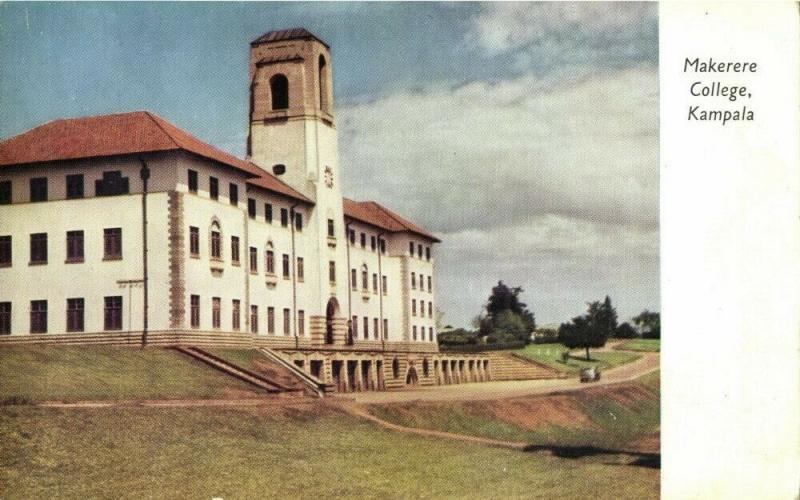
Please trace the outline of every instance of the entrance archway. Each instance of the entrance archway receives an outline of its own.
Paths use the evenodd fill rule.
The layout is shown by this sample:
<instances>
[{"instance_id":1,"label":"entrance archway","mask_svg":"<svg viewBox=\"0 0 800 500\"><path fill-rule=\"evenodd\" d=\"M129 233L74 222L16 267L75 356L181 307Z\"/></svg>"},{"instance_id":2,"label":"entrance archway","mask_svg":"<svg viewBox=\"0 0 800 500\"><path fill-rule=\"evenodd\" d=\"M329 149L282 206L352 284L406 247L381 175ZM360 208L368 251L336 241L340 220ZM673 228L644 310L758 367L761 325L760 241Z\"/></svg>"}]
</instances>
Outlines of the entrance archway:
<instances>
[{"instance_id":1,"label":"entrance archway","mask_svg":"<svg viewBox=\"0 0 800 500\"><path fill-rule=\"evenodd\" d=\"M340 312L340 309L338 301L334 296L328 300L326 311L326 327L325 344L334 344L334 319L338 317Z\"/></svg>"},{"instance_id":2,"label":"entrance archway","mask_svg":"<svg viewBox=\"0 0 800 500\"><path fill-rule=\"evenodd\" d=\"M410 366L408 372L407 372L405 384L408 386L416 386L418 383L418 375L416 370L414 366Z\"/></svg>"}]
</instances>

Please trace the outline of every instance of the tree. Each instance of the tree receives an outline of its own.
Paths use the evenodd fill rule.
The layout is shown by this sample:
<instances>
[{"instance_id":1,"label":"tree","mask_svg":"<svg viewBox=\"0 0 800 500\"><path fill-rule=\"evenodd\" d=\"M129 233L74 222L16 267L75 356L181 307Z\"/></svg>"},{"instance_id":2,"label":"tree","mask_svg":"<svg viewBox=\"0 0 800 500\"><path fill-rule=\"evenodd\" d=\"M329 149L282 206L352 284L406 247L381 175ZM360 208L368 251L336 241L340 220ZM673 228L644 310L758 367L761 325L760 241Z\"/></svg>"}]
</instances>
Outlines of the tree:
<instances>
[{"instance_id":1,"label":"tree","mask_svg":"<svg viewBox=\"0 0 800 500\"><path fill-rule=\"evenodd\" d=\"M488 342L503 343L515 340L529 342L532 333L536 326L534 314L527 309L527 305L519 301L519 296L524 290L520 287L510 288L499 280L498 285L494 287L485 307L486 314L476 317L473 321L473 326L478 329L479 335L486 338Z\"/></svg>"},{"instance_id":2,"label":"tree","mask_svg":"<svg viewBox=\"0 0 800 500\"><path fill-rule=\"evenodd\" d=\"M625 339L634 338L638 337L638 333L634 327L627 322L622 322L616 329L614 333L614 338L621 338Z\"/></svg>"},{"instance_id":3,"label":"tree","mask_svg":"<svg viewBox=\"0 0 800 500\"><path fill-rule=\"evenodd\" d=\"M570 349L581 348L586 348L586 359L590 361L590 347L602 347L617 328L617 314L611 303L610 299L607 295L603 302L596 301L588 304L587 313L574 318L568 323L562 323L559 328L559 337L562 343Z\"/></svg>"},{"instance_id":4,"label":"tree","mask_svg":"<svg viewBox=\"0 0 800 500\"><path fill-rule=\"evenodd\" d=\"M643 338L647 338L660 339L660 313L656 312L651 312L645 309L644 311L632 319L640 330Z\"/></svg>"}]
</instances>

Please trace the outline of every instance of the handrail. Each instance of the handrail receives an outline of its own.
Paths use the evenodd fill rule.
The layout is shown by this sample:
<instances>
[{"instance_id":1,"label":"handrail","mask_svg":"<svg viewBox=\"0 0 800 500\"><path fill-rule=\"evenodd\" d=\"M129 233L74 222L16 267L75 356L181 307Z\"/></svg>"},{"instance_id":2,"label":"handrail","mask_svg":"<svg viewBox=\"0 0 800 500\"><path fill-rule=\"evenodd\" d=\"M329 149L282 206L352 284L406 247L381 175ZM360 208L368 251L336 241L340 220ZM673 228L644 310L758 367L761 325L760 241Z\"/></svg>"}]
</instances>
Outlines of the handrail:
<instances>
[{"instance_id":1,"label":"handrail","mask_svg":"<svg viewBox=\"0 0 800 500\"><path fill-rule=\"evenodd\" d=\"M287 361L270 349L262 347L258 350L271 360L279 364L290 371L301 380L304 384L312 389L319 397L323 397L325 390L324 392L325 383L291 363Z\"/></svg>"}]
</instances>

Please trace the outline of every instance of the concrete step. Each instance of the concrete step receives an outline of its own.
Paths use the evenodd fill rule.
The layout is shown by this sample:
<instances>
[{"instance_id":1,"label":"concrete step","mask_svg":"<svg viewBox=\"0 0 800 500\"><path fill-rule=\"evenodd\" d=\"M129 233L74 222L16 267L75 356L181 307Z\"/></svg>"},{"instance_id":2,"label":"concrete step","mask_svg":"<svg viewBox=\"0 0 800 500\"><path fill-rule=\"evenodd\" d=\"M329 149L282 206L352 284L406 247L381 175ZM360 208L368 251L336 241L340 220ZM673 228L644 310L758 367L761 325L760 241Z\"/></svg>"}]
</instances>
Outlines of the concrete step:
<instances>
[{"instance_id":1,"label":"concrete step","mask_svg":"<svg viewBox=\"0 0 800 500\"><path fill-rule=\"evenodd\" d=\"M492 380L521 380L544 379L563 378L566 376L547 366L515 353L498 351L487 353L489 357L490 361L492 376Z\"/></svg>"}]
</instances>

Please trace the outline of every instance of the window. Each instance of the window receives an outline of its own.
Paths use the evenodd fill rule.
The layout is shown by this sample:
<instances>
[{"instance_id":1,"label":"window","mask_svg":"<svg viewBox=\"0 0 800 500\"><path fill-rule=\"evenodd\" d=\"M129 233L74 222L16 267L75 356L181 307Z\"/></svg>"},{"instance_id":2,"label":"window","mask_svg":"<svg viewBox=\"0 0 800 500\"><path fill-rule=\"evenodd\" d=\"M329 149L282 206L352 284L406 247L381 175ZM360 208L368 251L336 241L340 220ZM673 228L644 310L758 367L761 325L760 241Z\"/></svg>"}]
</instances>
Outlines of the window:
<instances>
[{"instance_id":1,"label":"window","mask_svg":"<svg viewBox=\"0 0 800 500\"><path fill-rule=\"evenodd\" d=\"M351 269L351 274L350 278L351 284L351 289L353 290L357 290L357 273L356 269Z\"/></svg>"},{"instance_id":2,"label":"window","mask_svg":"<svg viewBox=\"0 0 800 500\"><path fill-rule=\"evenodd\" d=\"M229 196L230 204L234 206L238 206L238 185L230 182L229 187Z\"/></svg>"},{"instance_id":3,"label":"window","mask_svg":"<svg viewBox=\"0 0 800 500\"><path fill-rule=\"evenodd\" d=\"M433 327L429 327L429 341L433 341L434 340Z\"/></svg>"},{"instance_id":4,"label":"window","mask_svg":"<svg viewBox=\"0 0 800 500\"><path fill-rule=\"evenodd\" d=\"M358 336L358 317L353 315L351 325L353 338L357 338Z\"/></svg>"},{"instance_id":5,"label":"window","mask_svg":"<svg viewBox=\"0 0 800 500\"><path fill-rule=\"evenodd\" d=\"M47 201L48 195L47 177L41 178L32 178L30 181L30 202L40 202Z\"/></svg>"},{"instance_id":6,"label":"window","mask_svg":"<svg viewBox=\"0 0 800 500\"><path fill-rule=\"evenodd\" d=\"M12 236L8 235L0 236L0 267L6 267L12 265Z\"/></svg>"},{"instance_id":7,"label":"window","mask_svg":"<svg viewBox=\"0 0 800 500\"><path fill-rule=\"evenodd\" d=\"M211 230L211 259L221 259L221 239L220 226L216 221L212 223Z\"/></svg>"},{"instance_id":8,"label":"window","mask_svg":"<svg viewBox=\"0 0 800 500\"><path fill-rule=\"evenodd\" d=\"M335 231L334 220L332 219L327 219L327 235L332 238L335 237Z\"/></svg>"},{"instance_id":9,"label":"window","mask_svg":"<svg viewBox=\"0 0 800 500\"><path fill-rule=\"evenodd\" d=\"M362 248L365 248L366 246L366 237L365 233L362 232L360 235L360 244Z\"/></svg>"},{"instance_id":10,"label":"window","mask_svg":"<svg viewBox=\"0 0 800 500\"><path fill-rule=\"evenodd\" d=\"M104 298L105 305L104 312L104 330L122 330L122 296L110 296Z\"/></svg>"},{"instance_id":11,"label":"window","mask_svg":"<svg viewBox=\"0 0 800 500\"><path fill-rule=\"evenodd\" d=\"M375 236L371 236L370 240L371 250L374 251L376 250L376 238Z\"/></svg>"},{"instance_id":12,"label":"window","mask_svg":"<svg viewBox=\"0 0 800 500\"><path fill-rule=\"evenodd\" d=\"M432 280L431 276L428 276L427 279L427 284L428 292L432 292Z\"/></svg>"},{"instance_id":13,"label":"window","mask_svg":"<svg viewBox=\"0 0 800 500\"><path fill-rule=\"evenodd\" d=\"M190 300L190 324L192 328L200 328L200 299L199 295L191 295Z\"/></svg>"},{"instance_id":14,"label":"window","mask_svg":"<svg viewBox=\"0 0 800 500\"><path fill-rule=\"evenodd\" d=\"M274 254L273 250L267 250L266 253L266 273L269 274L273 275L275 274L274 265Z\"/></svg>"},{"instance_id":15,"label":"window","mask_svg":"<svg viewBox=\"0 0 800 500\"><path fill-rule=\"evenodd\" d=\"M8 181L4 181L0 182L0 205L5 204L12 204L12 185L10 180Z\"/></svg>"},{"instance_id":16,"label":"window","mask_svg":"<svg viewBox=\"0 0 800 500\"><path fill-rule=\"evenodd\" d=\"M198 172L190 169L188 172L188 189L190 193L197 193L198 189Z\"/></svg>"},{"instance_id":17,"label":"window","mask_svg":"<svg viewBox=\"0 0 800 500\"><path fill-rule=\"evenodd\" d=\"M122 232L121 228L106 228L104 231L104 260L118 260L122 258Z\"/></svg>"},{"instance_id":18,"label":"window","mask_svg":"<svg viewBox=\"0 0 800 500\"><path fill-rule=\"evenodd\" d=\"M258 333L258 305L251 305L250 310L250 329L251 333Z\"/></svg>"},{"instance_id":19,"label":"window","mask_svg":"<svg viewBox=\"0 0 800 500\"><path fill-rule=\"evenodd\" d=\"M218 297L212 297L212 327L216 329L220 329L221 319L221 299Z\"/></svg>"},{"instance_id":20,"label":"window","mask_svg":"<svg viewBox=\"0 0 800 500\"><path fill-rule=\"evenodd\" d=\"M416 304L416 299L412 299L412 316L416 316L416 309L417 311Z\"/></svg>"},{"instance_id":21,"label":"window","mask_svg":"<svg viewBox=\"0 0 800 500\"><path fill-rule=\"evenodd\" d=\"M102 179L95 180L95 192L96 196L109 196L125 194L129 194L129 178L123 177L121 171L110 171L102 173Z\"/></svg>"},{"instance_id":22,"label":"window","mask_svg":"<svg viewBox=\"0 0 800 500\"><path fill-rule=\"evenodd\" d=\"M0 334L6 335L11 333L11 317L12 307L11 302L0 302Z\"/></svg>"},{"instance_id":23,"label":"window","mask_svg":"<svg viewBox=\"0 0 800 500\"><path fill-rule=\"evenodd\" d=\"M419 244L418 247L418 257L421 258L422 258L423 254L423 248L421 244Z\"/></svg>"},{"instance_id":24,"label":"window","mask_svg":"<svg viewBox=\"0 0 800 500\"><path fill-rule=\"evenodd\" d=\"M282 257L282 266L283 278L285 279L289 279L290 277L290 264L289 255L287 254L283 254Z\"/></svg>"},{"instance_id":25,"label":"window","mask_svg":"<svg viewBox=\"0 0 800 500\"><path fill-rule=\"evenodd\" d=\"M248 198L248 214L251 219L255 219L256 215L256 200L251 198Z\"/></svg>"},{"instance_id":26,"label":"window","mask_svg":"<svg viewBox=\"0 0 800 500\"><path fill-rule=\"evenodd\" d=\"M236 299L232 299L232 328L235 332L240 330L240 300Z\"/></svg>"},{"instance_id":27,"label":"window","mask_svg":"<svg viewBox=\"0 0 800 500\"><path fill-rule=\"evenodd\" d=\"M268 223L272 223L273 219L273 208L272 204L266 203L265 204L265 221Z\"/></svg>"},{"instance_id":28,"label":"window","mask_svg":"<svg viewBox=\"0 0 800 500\"><path fill-rule=\"evenodd\" d=\"M303 217L302 213L298 212L293 212L294 214L295 226L296 231L301 232L303 228Z\"/></svg>"},{"instance_id":29,"label":"window","mask_svg":"<svg viewBox=\"0 0 800 500\"><path fill-rule=\"evenodd\" d=\"M412 327L413 336L413 340L416 341L417 339L417 327L415 326Z\"/></svg>"},{"instance_id":30,"label":"window","mask_svg":"<svg viewBox=\"0 0 800 500\"><path fill-rule=\"evenodd\" d=\"M336 270L335 261L329 261L329 281L331 284L335 284L336 280Z\"/></svg>"},{"instance_id":31,"label":"window","mask_svg":"<svg viewBox=\"0 0 800 500\"><path fill-rule=\"evenodd\" d=\"M190 227L190 236L189 240L190 246L190 255L194 257L199 257L199 227Z\"/></svg>"},{"instance_id":32,"label":"window","mask_svg":"<svg viewBox=\"0 0 800 500\"><path fill-rule=\"evenodd\" d=\"M81 229L76 231L67 231L66 236L66 249L67 253L66 258L66 262L84 262L84 233Z\"/></svg>"},{"instance_id":33,"label":"window","mask_svg":"<svg viewBox=\"0 0 800 500\"><path fill-rule=\"evenodd\" d=\"M249 247L249 268L251 273L257 273L257 247Z\"/></svg>"},{"instance_id":34,"label":"window","mask_svg":"<svg viewBox=\"0 0 800 500\"><path fill-rule=\"evenodd\" d=\"M395 357L392 362L392 375L395 380L399 377L399 362Z\"/></svg>"},{"instance_id":35,"label":"window","mask_svg":"<svg viewBox=\"0 0 800 500\"><path fill-rule=\"evenodd\" d=\"M318 59L318 75L319 97L319 106L321 110L328 111L327 92L327 75L326 62L324 57L321 54Z\"/></svg>"},{"instance_id":36,"label":"window","mask_svg":"<svg viewBox=\"0 0 800 500\"><path fill-rule=\"evenodd\" d=\"M218 200L219 196L219 180L215 177L209 177L209 192L210 198L214 200Z\"/></svg>"},{"instance_id":37,"label":"window","mask_svg":"<svg viewBox=\"0 0 800 500\"><path fill-rule=\"evenodd\" d=\"M416 275L413 271L411 274L411 287L412 289L416 289Z\"/></svg>"},{"instance_id":38,"label":"window","mask_svg":"<svg viewBox=\"0 0 800 500\"><path fill-rule=\"evenodd\" d=\"M274 307L268 307L267 322L268 320L267 326L269 335L270 334L274 334L275 332L275 312Z\"/></svg>"},{"instance_id":39,"label":"window","mask_svg":"<svg viewBox=\"0 0 800 500\"><path fill-rule=\"evenodd\" d=\"M379 335L379 320L378 318L374 318L373 323L373 338L378 341Z\"/></svg>"},{"instance_id":40,"label":"window","mask_svg":"<svg viewBox=\"0 0 800 500\"><path fill-rule=\"evenodd\" d=\"M240 252L239 254L240 247L239 236L231 236L231 260L233 264L238 265L240 261Z\"/></svg>"},{"instance_id":41,"label":"window","mask_svg":"<svg viewBox=\"0 0 800 500\"><path fill-rule=\"evenodd\" d=\"M34 300L30 302L30 333L47 333L47 300Z\"/></svg>"},{"instance_id":42,"label":"window","mask_svg":"<svg viewBox=\"0 0 800 500\"><path fill-rule=\"evenodd\" d=\"M84 331L84 298L71 298L67 300L67 323L66 332L80 332Z\"/></svg>"},{"instance_id":43,"label":"window","mask_svg":"<svg viewBox=\"0 0 800 500\"><path fill-rule=\"evenodd\" d=\"M377 273L373 273L372 277L372 281L373 293L377 294L378 292L378 277Z\"/></svg>"},{"instance_id":44,"label":"window","mask_svg":"<svg viewBox=\"0 0 800 500\"><path fill-rule=\"evenodd\" d=\"M367 267L365 264L362 268L362 289L365 291L369 290L368 289L368 272Z\"/></svg>"},{"instance_id":45,"label":"window","mask_svg":"<svg viewBox=\"0 0 800 500\"><path fill-rule=\"evenodd\" d=\"M369 318L365 316L363 319L363 333L364 339L368 339L369 337Z\"/></svg>"},{"instance_id":46,"label":"window","mask_svg":"<svg viewBox=\"0 0 800 500\"><path fill-rule=\"evenodd\" d=\"M298 281L303 281L304 279L304 261L302 257L297 257L297 266L296 273Z\"/></svg>"},{"instance_id":47,"label":"window","mask_svg":"<svg viewBox=\"0 0 800 500\"><path fill-rule=\"evenodd\" d=\"M387 290L387 277L388 276L384 275L382 277L382 291L383 295L386 295L388 293Z\"/></svg>"},{"instance_id":48,"label":"window","mask_svg":"<svg viewBox=\"0 0 800 500\"><path fill-rule=\"evenodd\" d=\"M67 199L78 199L84 197L84 176L81 174L76 174L72 175L66 175L66 195Z\"/></svg>"},{"instance_id":49,"label":"window","mask_svg":"<svg viewBox=\"0 0 800 500\"><path fill-rule=\"evenodd\" d=\"M281 216L281 223L282 227L287 227L288 225L288 210L285 208L281 208L280 212Z\"/></svg>"},{"instance_id":50,"label":"window","mask_svg":"<svg viewBox=\"0 0 800 500\"><path fill-rule=\"evenodd\" d=\"M30 260L31 264L46 264L48 259L47 240L47 233L36 233L30 235Z\"/></svg>"},{"instance_id":51,"label":"window","mask_svg":"<svg viewBox=\"0 0 800 500\"><path fill-rule=\"evenodd\" d=\"M429 318L432 318L433 316L432 306L432 302L428 302L428 314Z\"/></svg>"},{"instance_id":52,"label":"window","mask_svg":"<svg viewBox=\"0 0 800 500\"><path fill-rule=\"evenodd\" d=\"M270 80L271 102L271 110L281 110L289 108L289 83L287 77L282 74L275 74Z\"/></svg>"},{"instance_id":53,"label":"window","mask_svg":"<svg viewBox=\"0 0 800 500\"><path fill-rule=\"evenodd\" d=\"M412 257L413 257L414 253L414 250L415 246L414 242L409 242L409 252Z\"/></svg>"},{"instance_id":54,"label":"window","mask_svg":"<svg viewBox=\"0 0 800 500\"><path fill-rule=\"evenodd\" d=\"M425 254L427 262L428 261L430 261L431 257L431 249L430 247L426 247L425 250Z\"/></svg>"},{"instance_id":55,"label":"window","mask_svg":"<svg viewBox=\"0 0 800 500\"><path fill-rule=\"evenodd\" d=\"M386 242L384 239L380 239L379 242L380 252L383 254L387 253L386 252Z\"/></svg>"},{"instance_id":56,"label":"window","mask_svg":"<svg viewBox=\"0 0 800 500\"><path fill-rule=\"evenodd\" d=\"M388 319L383 319L383 339L387 339L388 337Z\"/></svg>"},{"instance_id":57,"label":"window","mask_svg":"<svg viewBox=\"0 0 800 500\"><path fill-rule=\"evenodd\" d=\"M298 313L298 335L303 336L305 335L305 321L304 310L299 310Z\"/></svg>"},{"instance_id":58,"label":"window","mask_svg":"<svg viewBox=\"0 0 800 500\"><path fill-rule=\"evenodd\" d=\"M355 245L355 237L356 233L355 230L351 229L349 231L349 240L351 245Z\"/></svg>"},{"instance_id":59,"label":"window","mask_svg":"<svg viewBox=\"0 0 800 500\"><path fill-rule=\"evenodd\" d=\"M287 336L291 334L291 314L289 308L283 308L283 333Z\"/></svg>"}]
</instances>

